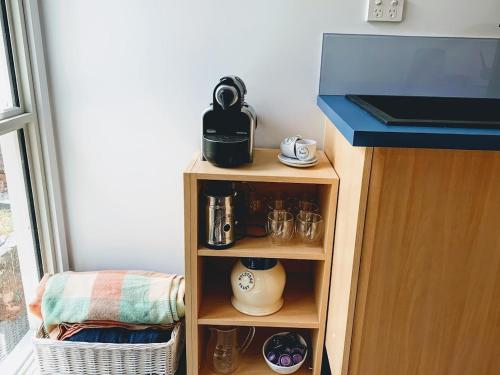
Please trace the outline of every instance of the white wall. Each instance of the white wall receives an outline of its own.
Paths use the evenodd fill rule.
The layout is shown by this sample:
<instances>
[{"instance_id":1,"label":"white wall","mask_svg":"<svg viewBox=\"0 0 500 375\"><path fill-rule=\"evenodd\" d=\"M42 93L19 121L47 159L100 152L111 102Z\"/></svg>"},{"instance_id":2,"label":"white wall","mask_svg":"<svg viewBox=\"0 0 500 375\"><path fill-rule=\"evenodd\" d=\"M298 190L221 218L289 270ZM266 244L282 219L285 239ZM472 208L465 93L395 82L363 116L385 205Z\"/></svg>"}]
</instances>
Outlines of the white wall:
<instances>
[{"instance_id":1,"label":"white wall","mask_svg":"<svg viewBox=\"0 0 500 375\"><path fill-rule=\"evenodd\" d=\"M481 36L500 36L500 2L496 0L408 0L407 17L402 25L374 25L364 22L366 0L256 0L250 1L220 0L149 1L113 0L40 0L48 67L66 206L71 261L75 269L128 268L183 272L183 222L181 172L199 145L200 114L210 101L212 88L221 75L238 73L248 85L248 100L257 110L260 122L257 137L258 146L276 146L285 135L298 133L320 139L322 135L322 116L314 104L317 92L322 32L335 32Z\"/></svg>"}]
</instances>

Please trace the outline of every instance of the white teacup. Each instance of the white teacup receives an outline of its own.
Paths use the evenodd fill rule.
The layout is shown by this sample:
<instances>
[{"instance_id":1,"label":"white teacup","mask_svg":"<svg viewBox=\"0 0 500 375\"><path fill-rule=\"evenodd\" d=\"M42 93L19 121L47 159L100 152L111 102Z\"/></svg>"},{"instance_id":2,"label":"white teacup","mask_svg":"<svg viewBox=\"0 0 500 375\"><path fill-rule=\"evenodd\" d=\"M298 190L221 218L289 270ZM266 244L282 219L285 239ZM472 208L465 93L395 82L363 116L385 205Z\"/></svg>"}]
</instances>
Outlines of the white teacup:
<instances>
[{"instance_id":1,"label":"white teacup","mask_svg":"<svg viewBox=\"0 0 500 375\"><path fill-rule=\"evenodd\" d=\"M296 153L296 142L303 138L299 135L296 136L288 137L283 140L280 145L280 149L282 154L285 156L292 158L297 158Z\"/></svg>"},{"instance_id":2,"label":"white teacup","mask_svg":"<svg viewBox=\"0 0 500 375\"><path fill-rule=\"evenodd\" d=\"M295 150L296 158L302 161L310 161L316 159L317 141L310 139L300 139L295 142Z\"/></svg>"}]
</instances>

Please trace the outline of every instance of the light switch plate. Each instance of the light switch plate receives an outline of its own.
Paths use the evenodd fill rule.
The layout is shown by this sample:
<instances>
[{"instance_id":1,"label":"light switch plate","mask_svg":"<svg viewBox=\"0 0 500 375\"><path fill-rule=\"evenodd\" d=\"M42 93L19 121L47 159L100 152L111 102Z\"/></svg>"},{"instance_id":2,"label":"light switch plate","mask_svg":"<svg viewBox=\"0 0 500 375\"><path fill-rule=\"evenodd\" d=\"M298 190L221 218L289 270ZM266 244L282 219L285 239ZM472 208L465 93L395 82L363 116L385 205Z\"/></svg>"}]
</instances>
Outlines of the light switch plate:
<instances>
[{"instance_id":1,"label":"light switch plate","mask_svg":"<svg viewBox=\"0 0 500 375\"><path fill-rule=\"evenodd\" d=\"M372 22L402 22L403 18L404 6L404 0L368 0L368 10L367 21Z\"/></svg>"}]
</instances>

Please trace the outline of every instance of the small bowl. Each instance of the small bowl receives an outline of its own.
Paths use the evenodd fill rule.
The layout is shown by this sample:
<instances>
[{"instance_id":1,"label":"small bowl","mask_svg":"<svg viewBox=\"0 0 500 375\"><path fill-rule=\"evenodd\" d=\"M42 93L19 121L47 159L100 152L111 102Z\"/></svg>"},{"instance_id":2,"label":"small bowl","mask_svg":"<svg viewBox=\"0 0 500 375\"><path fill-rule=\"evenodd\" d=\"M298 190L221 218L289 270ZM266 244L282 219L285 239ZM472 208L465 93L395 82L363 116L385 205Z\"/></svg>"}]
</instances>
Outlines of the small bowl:
<instances>
[{"instance_id":1,"label":"small bowl","mask_svg":"<svg viewBox=\"0 0 500 375\"><path fill-rule=\"evenodd\" d=\"M283 336L288 334L291 332L282 332L271 336L267 339L263 345L262 349L262 353L265 360L270 369L275 372L281 374L290 374L294 373L299 370L301 366L305 363L308 353L308 348L307 343L304 338L300 335L298 335L301 343L303 345L306 347L306 351L303 360L299 363L289 367L284 367L276 365L269 361L266 356L265 350L269 342L273 337L278 336Z\"/></svg>"}]
</instances>

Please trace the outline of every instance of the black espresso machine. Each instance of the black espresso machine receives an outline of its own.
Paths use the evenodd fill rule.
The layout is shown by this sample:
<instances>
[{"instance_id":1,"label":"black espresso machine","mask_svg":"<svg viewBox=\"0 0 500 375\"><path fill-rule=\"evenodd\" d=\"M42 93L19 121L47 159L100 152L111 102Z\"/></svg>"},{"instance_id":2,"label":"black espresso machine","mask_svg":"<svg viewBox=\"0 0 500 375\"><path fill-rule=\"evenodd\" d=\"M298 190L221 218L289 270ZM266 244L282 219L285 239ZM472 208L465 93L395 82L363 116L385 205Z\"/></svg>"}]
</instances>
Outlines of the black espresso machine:
<instances>
[{"instance_id":1,"label":"black espresso machine","mask_svg":"<svg viewBox=\"0 0 500 375\"><path fill-rule=\"evenodd\" d=\"M229 168L253 162L254 134L257 125L257 118L254 109L244 101L247 91L244 82L238 76L224 76L213 90L213 102L204 112L202 116L202 158L219 167Z\"/></svg>"}]
</instances>

